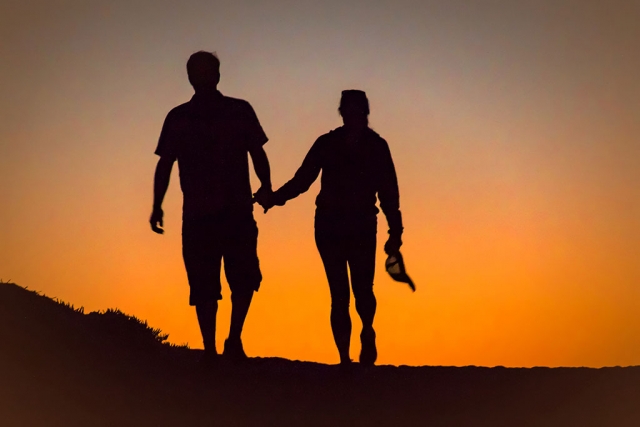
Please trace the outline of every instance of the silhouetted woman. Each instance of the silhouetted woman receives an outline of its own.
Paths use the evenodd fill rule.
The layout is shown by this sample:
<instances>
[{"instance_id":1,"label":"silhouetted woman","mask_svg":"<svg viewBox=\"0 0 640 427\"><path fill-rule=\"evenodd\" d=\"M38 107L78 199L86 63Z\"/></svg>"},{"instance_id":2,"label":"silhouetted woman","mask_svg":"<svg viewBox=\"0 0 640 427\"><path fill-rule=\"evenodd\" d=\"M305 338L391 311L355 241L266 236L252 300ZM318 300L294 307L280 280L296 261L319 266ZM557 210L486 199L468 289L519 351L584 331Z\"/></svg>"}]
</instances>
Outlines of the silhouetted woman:
<instances>
[{"instance_id":1,"label":"silhouetted woman","mask_svg":"<svg viewBox=\"0 0 640 427\"><path fill-rule=\"evenodd\" d=\"M369 104L365 92L358 90L344 90L342 94L339 111L345 125L319 137L313 145L294 177L271 196L264 208L283 204L308 190L322 170L321 189L316 199L315 234L316 244L323 262L329 284L332 301L331 316L331 326L342 364L350 364L349 349L352 324L349 313L350 296L349 269L356 308L362 322L360 363L370 365L375 363L377 354L373 324L376 308L376 301L373 290L375 266L377 222L377 197L389 225L389 238L385 246L386 253L397 253L400 247L403 228L399 204L399 193L395 169L387 142L368 126Z\"/></svg>"}]
</instances>

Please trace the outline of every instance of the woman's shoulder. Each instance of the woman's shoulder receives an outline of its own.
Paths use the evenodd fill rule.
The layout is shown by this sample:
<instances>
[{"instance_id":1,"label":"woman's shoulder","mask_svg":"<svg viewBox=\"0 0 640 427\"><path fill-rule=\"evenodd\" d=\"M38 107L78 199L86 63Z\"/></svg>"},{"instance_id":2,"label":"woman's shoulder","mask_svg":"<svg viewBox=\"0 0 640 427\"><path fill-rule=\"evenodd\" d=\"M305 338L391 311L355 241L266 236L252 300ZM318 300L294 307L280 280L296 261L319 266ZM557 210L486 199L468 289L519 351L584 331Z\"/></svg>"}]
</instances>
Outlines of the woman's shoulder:
<instances>
[{"instance_id":1,"label":"woman's shoulder","mask_svg":"<svg viewBox=\"0 0 640 427\"><path fill-rule=\"evenodd\" d=\"M333 129L326 133L320 136L320 138L329 139L333 139L342 137L344 132L344 128L342 126L337 128Z\"/></svg>"},{"instance_id":2,"label":"woman's shoulder","mask_svg":"<svg viewBox=\"0 0 640 427\"><path fill-rule=\"evenodd\" d=\"M316 140L315 144L318 145L325 146L330 145L335 142L339 140L343 137L342 132L342 127L339 127L319 136Z\"/></svg>"},{"instance_id":3,"label":"woman's shoulder","mask_svg":"<svg viewBox=\"0 0 640 427\"><path fill-rule=\"evenodd\" d=\"M338 127L324 134L317 138L316 143L318 145L325 146L341 142L345 137L344 131L344 127ZM366 132L366 139L370 141L373 145L379 148L383 148L388 147L387 141L378 134L377 132L370 128L367 128L365 132Z\"/></svg>"},{"instance_id":4,"label":"woman's shoulder","mask_svg":"<svg viewBox=\"0 0 640 427\"><path fill-rule=\"evenodd\" d=\"M386 140L375 131L371 128L367 128L367 138L372 144L378 148L388 148L388 144Z\"/></svg>"}]
</instances>

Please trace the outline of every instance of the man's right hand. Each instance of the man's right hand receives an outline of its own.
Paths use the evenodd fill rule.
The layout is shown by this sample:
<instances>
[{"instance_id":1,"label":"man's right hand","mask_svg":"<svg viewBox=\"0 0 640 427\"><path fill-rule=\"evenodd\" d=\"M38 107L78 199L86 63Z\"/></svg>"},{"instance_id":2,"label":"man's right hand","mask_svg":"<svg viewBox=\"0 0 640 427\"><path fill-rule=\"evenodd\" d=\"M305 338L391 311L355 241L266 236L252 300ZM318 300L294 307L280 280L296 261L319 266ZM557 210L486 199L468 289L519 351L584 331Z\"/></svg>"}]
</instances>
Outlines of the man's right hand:
<instances>
[{"instance_id":1,"label":"man's right hand","mask_svg":"<svg viewBox=\"0 0 640 427\"><path fill-rule=\"evenodd\" d=\"M150 220L151 228L154 232L159 234L163 234L164 232L163 228L161 228L163 225L163 212L161 208L154 208L151 215Z\"/></svg>"}]
</instances>

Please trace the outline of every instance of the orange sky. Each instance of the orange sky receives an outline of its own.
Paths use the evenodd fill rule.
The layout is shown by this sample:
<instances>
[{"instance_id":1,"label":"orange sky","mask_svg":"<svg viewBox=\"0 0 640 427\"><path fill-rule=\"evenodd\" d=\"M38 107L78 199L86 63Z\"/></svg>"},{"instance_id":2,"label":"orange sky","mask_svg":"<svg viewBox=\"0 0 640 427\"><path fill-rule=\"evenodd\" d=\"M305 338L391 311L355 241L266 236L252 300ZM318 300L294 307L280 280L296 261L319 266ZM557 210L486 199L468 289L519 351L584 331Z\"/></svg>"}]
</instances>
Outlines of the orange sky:
<instances>
[{"instance_id":1,"label":"orange sky","mask_svg":"<svg viewBox=\"0 0 640 427\"><path fill-rule=\"evenodd\" d=\"M640 108L639 6L623 1L493 1L481 6L471 1L318 2L302 1L255 2L163 1L115 2L58 1L4 2L0 8L1 105L0 109L0 277L93 310L117 307L169 332L171 341L201 347L195 315L188 303L188 288L180 248L181 196L175 172L165 203L165 236L154 235L148 228L157 137L167 111L191 97L184 64L190 53L200 49L217 51L222 61L221 92L251 101L270 140L266 147L272 166L275 187L290 179L316 137L341 124L336 110L341 89L365 89L371 101L371 126L388 140L398 171L405 228L403 253L418 290L415 294L386 277L380 248L376 280L379 363L452 365L559 366L639 365L640 361ZM308 193L267 215L255 214L260 229L259 250L264 280L247 320L244 345L248 354L338 363L329 325L329 291L313 238L313 216L317 182ZM220 346L228 329L229 295L226 287L220 313L218 341ZM380 216L380 240L386 235L386 221ZM352 358L360 351L354 335Z\"/></svg>"}]
</instances>

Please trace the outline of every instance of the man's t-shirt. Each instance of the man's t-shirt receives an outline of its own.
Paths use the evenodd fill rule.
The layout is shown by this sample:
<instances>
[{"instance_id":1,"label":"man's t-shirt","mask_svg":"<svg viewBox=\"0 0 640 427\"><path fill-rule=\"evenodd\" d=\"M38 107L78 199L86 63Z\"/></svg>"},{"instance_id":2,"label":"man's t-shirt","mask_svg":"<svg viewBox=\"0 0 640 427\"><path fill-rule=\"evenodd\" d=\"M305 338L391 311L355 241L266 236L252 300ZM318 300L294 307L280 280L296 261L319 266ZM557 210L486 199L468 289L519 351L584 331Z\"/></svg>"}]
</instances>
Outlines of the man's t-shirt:
<instances>
[{"instance_id":1,"label":"man's t-shirt","mask_svg":"<svg viewBox=\"0 0 640 427\"><path fill-rule=\"evenodd\" d=\"M252 194L249 175L248 152L252 147L260 147L268 141L253 109L248 102L224 96L218 92L211 95L196 94L190 101L175 108L167 114L155 154L177 159L179 170L181 187L184 195L183 218L198 218L225 210L252 211Z\"/></svg>"}]
</instances>

